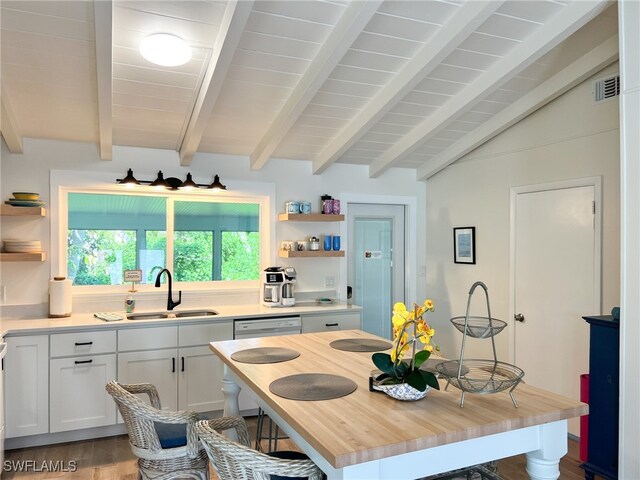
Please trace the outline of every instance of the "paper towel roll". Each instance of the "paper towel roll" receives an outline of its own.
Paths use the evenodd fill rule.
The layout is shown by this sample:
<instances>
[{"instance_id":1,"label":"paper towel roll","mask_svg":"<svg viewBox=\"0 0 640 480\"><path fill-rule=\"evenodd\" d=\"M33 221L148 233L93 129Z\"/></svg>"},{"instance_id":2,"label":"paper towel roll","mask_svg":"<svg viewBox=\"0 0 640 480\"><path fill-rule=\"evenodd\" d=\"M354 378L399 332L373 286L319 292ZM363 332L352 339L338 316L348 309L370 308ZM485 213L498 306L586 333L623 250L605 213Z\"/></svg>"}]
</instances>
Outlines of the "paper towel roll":
<instances>
[{"instance_id":1,"label":"paper towel roll","mask_svg":"<svg viewBox=\"0 0 640 480\"><path fill-rule=\"evenodd\" d=\"M54 277L54 279L49 281L49 317L55 318L68 317L71 315L72 309L72 281L63 277Z\"/></svg>"}]
</instances>

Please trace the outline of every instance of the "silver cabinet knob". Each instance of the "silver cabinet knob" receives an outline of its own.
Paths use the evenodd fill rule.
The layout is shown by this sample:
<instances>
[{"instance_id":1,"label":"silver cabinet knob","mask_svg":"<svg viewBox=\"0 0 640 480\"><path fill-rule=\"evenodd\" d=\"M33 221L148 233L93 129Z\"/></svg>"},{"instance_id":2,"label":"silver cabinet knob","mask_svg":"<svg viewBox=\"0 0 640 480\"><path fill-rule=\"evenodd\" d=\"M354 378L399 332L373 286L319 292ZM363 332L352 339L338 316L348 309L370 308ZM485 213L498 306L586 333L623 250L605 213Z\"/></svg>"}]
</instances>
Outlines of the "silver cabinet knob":
<instances>
[{"instance_id":1,"label":"silver cabinet knob","mask_svg":"<svg viewBox=\"0 0 640 480\"><path fill-rule=\"evenodd\" d=\"M525 320L525 318L523 314L519 313L514 315L514 320L520 322L524 322Z\"/></svg>"}]
</instances>

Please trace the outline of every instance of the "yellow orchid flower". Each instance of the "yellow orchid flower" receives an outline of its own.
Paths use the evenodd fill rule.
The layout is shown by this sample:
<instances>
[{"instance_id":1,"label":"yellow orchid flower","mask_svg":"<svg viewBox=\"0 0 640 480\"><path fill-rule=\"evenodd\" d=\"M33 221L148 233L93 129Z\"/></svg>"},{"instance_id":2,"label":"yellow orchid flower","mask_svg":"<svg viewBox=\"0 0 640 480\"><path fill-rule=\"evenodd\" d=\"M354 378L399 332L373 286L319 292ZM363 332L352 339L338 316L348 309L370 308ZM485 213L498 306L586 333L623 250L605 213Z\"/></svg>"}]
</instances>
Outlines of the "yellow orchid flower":
<instances>
[{"instance_id":1,"label":"yellow orchid flower","mask_svg":"<svg viewBox=\"0 0 640 480\"><path fill-rule=\"evenodd\" d=\"M403 315L399 314L394 314L392 317L392 322L395 328L396 327L401 327L406 323L407 319Z\"/></svg>"},{"instance_id":2,"label":"yellow orchid flower","mask_svg":"<svg viewBox=\"0 0 640 480\"><path fill-rule=\"evenodd\" d=\"M419 340L424 345L423 349L433 351L434 347L438 351L438 347L431 344L431 337L435 335L435 330L429 326L423 317L429 311L434 311L434 303L431 299L427 299L421 306L414 302L412 310L408 310L406 306L403 302L398 302L393 305L392 320L392 329L394 341L394 347L390 355L392 361L395 363L401 359L410 349L414 341ZM414 327L409 326L413 323Z\"/></svg>"},{"instance_id":3,"label":"yellow orchid flower","mask_svg":"<svg viewBox=\"0 0 640 480\"><path fill-rule=\"evenodd\" d=\"M394 313L407 312L407 309L404 303L400 302L396 302L393 307L393 311Z\"/></svg>"}]
</instances>

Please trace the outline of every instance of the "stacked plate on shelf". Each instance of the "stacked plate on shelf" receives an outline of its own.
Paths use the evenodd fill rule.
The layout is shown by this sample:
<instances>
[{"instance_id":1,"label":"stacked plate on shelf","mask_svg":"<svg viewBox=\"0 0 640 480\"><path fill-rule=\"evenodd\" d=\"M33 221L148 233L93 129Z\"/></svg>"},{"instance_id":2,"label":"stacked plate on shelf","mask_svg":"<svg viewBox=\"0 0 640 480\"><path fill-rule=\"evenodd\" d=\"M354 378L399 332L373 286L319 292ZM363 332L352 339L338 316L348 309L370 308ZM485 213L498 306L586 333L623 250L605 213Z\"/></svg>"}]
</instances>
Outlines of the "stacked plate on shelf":
<instances>
[{"instance_id":1,"label":"stacked plate on shelf","mask_svg":"<svg viewBox=\"0 0 640 480\"><path fill-rule=\"evenodd\" d=\"M4 203L14 206L33 207L40 206L44 206L44 202L40 201L38 193L30 192L13 192L13 197Z\"/></svg>"},{"instance_id":2,"label":"stacked plate on shelf","mask_svg":"<svg viewBox=\"0 0 640 480\"><path fill-rule=\"evenodd\" d=\"M29 240L3 240L4 251L8 253L40 253L42 250L41 241L37 240L27 241Z\"/></svg>"}]
</instances>

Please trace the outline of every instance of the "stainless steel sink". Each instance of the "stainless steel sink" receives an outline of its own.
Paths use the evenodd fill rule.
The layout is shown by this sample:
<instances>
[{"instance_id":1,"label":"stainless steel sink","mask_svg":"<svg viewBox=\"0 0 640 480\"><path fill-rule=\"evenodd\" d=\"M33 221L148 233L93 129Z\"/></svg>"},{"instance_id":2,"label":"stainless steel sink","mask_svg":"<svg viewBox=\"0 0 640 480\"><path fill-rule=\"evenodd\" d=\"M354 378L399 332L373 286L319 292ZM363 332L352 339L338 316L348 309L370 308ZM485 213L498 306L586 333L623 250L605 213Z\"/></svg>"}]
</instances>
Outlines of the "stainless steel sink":
<instances>
[{"instance_id":1,"label":"stainless steel sink","mask_svg":"<svg viewBox=\"0 0 640 480\"><path fill-rule=\"evenodd\" d=\"M190 310L186 311L179 311L149 312L127 314L127 320L149 320L160 319L183 318L191 318L206 317L218 315L218 312L214 310Z\"/></svg>"},{"instance_id":2,"label":"stainless steel sink","mask_svg":"<svg viewBox=\"0 0 640 480\"><path fill-rule=\"evenodd\" d=\"M149 312L145 313L139 313L127 314L127 320L144 320L161 319L168 318L168 314L163 312Z\"/></svg>"},{"instance_id":3,"label":"stainless steel sink","mask_svg":"<svg viewBox=\"0 0 640 480\"><path fill-rule=\"evenodd\" d=\"M187 318L196 317L202 317L213 316L218 315L218 312L213 310L195 310L193 311L184 311L174 312L175 318L182 318L189 317Z\"/></svg>"}]
</instances>

